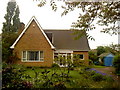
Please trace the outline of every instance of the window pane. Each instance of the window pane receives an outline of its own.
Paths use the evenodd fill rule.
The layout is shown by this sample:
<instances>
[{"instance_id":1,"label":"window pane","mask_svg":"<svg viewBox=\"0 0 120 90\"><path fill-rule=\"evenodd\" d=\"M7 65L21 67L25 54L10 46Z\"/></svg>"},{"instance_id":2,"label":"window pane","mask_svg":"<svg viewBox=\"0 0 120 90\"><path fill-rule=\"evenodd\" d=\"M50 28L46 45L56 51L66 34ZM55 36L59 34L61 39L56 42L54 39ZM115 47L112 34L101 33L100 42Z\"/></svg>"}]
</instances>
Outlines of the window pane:
<instances>
[{"instance_id":1,"label":"window pane","mask_svg":"<svg viewBox=\"0 0 120 90\"><path fill-rule=\"evenodd\" d=\"M35 55L34 59L37 60L39 60L39 52L37 51L34 53Z\"/></svg>"},{"instance_id":2,"label":"window pane","mask_svg":"<svg viewBox=\"0 0 120 90\"><path fill-rule=\"evenodd\" d=\"M67 53L67 59L71 59L71 53Z\"/></svg>"},{"instance_id":3,"label":"window pane","mask_svg":"<svg viewBox=\"0 0 120 90\"><path fill-rule=\"evenodd\" d=\"M27 60L29 61L30 60L29 58L30 54L29 56L29 51L27 51Z\"/></svg>"},{"instance_id":4,"label":"window pane","mask_svg":"<svg viewBox=\"0 0 120 90\"><path fill-rule=\"evenodd\" d=\"M26 52L23 52L23 56L26 57L26 60L28 60L28 61L39 61L40 60L40 61L43 61L44 58L43 51L26 51ZM25 58L23 58L24 60ZM26 54L28 54L26 55ZM27 56L27 57L26 56Z\"/></svg>"},{"instance_id":5,"label":"window pane","mask_svg":"<svg viewBox=\"0 0 120 90\"><path fill-rule=\"evenodd\" d=\"M58 58L58 56L54 56L54 59L57 60Z\"/></svg>"},{"instance_id":6,"label":"window pane","mask_svg":"<svg viewBox=\"0 0 120 90\"><path fill-rule=\"evenodd\" d=\"M58 53L54 53L54 56L58 56Z\"/></svg>"},{"instance_id":7,"label":"window pane","mask_svg":"<svg viewBox=\"0 0 120 90\"><path fill-rule=\"evenodd\" d=\"M29 60L34 60L35 56L34 52L33 51L29 51Z\"/></svg>"},{"instance_id":8,"label":"window pane","mask_svg":"<svg viewBox=\"0 0 120 90\"><path fill-rule=\"evenodd\" d=\"M40 51L40 58L43 58L43 51Z\"/></svg>"},{"instance_id":9,"label":"window pane","mask_svg":"<svg viewBox=\"0 0 120 90\"><path fill-rule=\"evenodd\" d=\"M23 57L23 61L26 61L25 57L24 59Z\"/></svg>"},{"instance_id":10,"label":"window pane","mask_svg":"<svg viewBox=\"0 0 120 90\"><path fill-rule=\"evenodd\" d=\"M23 58L26 58L26 51L23 51Z\"/></svg>"},{"instance_id":11,"label":"window pane","mask_svg":"<svg viewBox=\"0 0 120 90\"><path fill-rule=\"evenodd\" d=\"M82 54L74 54L73 58L74 56L74 60L77 59L84 59L84 55Z\"/></svg>"},{"instance_id":12,"label":"window pane","mask_svg":"<svg viewBox=\"0 0 120 90\"><path fill-rule=\"evenodd\" d=\"M22 60L25 61L26 61L26 51L23 51L22 54Z\"/></svg>"},{"instance_id":13,"label":"window pane","mask_svg":"<svg viewBox=\"0 0 120 90\"><path fill-rule=\"evenodd\" d=\"M79 54L79 58L82 59L83 59L83 54Z\"/></svg>"}]
</instances>

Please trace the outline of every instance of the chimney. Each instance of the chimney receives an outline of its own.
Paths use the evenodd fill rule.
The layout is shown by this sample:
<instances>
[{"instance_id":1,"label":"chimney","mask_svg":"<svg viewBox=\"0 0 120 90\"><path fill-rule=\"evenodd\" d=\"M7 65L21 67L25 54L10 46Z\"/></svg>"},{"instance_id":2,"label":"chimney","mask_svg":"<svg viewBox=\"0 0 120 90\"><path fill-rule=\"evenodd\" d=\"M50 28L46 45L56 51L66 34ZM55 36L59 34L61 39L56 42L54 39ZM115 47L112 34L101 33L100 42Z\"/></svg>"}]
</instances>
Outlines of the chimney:
<instances>
[{"instance_id":1,"label":"chimney","mask_svg":"<svg viewBox=\"0 0 120 90\"><path fill-rule=\"evenodd\" d=\"M22 34L20 33L24 30L25 26L25 25L22 21L20 24L20 27L18 31L18 34Z\"/></svg>"}]
</instances>

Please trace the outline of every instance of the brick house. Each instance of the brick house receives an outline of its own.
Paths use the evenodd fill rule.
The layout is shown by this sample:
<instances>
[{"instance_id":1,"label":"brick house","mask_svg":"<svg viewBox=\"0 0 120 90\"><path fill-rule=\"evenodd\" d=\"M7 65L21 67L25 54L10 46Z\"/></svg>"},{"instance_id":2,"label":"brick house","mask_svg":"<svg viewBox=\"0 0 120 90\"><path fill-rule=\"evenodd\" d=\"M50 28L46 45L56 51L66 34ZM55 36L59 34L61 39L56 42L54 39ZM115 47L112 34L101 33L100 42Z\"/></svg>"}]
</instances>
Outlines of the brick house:
<instances>
[{"instance_id":1,"label":"brick house","mask_svg":"<svg viewBox=\"0 0 120 90\"><path fill-rule=\"evenodd\" d=\"M15 50L12 51L17 54L18 58L20 58L20 60L17 60L16 63L25 65L30 66L36 66L49 67L53 64L54 58L54 57L58 57L56 56L61 55L63 57L67 58L68 55L72 57L75 54L79 56L80 58L80 60L85 61L83 62L88 63L88 51L90 50L87 38L86 37L86 36L81 37L79 40L74 40L74 38L73 31L69 30L53 30L51 29L47 30L43 30L40 25L36 18L33 16L27 25L26 25L24 29L20 34L16 40L10 48Z\"/></svg>"}]
</instances>

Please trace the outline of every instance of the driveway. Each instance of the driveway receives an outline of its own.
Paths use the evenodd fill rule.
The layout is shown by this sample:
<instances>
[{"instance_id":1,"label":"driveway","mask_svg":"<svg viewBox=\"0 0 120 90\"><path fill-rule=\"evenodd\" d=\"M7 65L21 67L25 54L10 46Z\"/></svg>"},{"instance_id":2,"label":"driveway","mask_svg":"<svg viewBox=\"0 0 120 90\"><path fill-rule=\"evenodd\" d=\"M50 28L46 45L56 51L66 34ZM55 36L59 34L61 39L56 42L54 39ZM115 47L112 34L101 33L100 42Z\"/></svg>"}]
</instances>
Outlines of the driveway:
<instances>
[{"instance_id":1,"label":"driveway","mask_svg":"<svg viewBox=\"0 0 120 90\"><path fill-rule=\"evenodd\" d=\"M115 75L115 68L113 67L106 67L102 68L93 68L96 69L98 71L103 72L101 73L106 73L108 75L112 75L113 79L115 80L119 87L120 85L120 76Z\"/></svg>"}]
</instances>

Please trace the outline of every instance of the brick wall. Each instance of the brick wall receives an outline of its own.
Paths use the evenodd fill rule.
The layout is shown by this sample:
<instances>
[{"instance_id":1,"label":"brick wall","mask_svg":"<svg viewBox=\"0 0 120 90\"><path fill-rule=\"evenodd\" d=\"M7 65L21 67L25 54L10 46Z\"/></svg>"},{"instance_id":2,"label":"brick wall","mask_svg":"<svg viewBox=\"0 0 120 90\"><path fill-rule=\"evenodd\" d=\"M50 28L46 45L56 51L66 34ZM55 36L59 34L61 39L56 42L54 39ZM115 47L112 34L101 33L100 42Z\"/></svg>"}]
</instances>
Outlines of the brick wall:
<instances>
[{"instance_id":1,"label":"brick wall","mask_svg":"<svg viewBox=\"0 0 120 90\"><path fill-rule=\"evenodd\" d=\"M89 63L88 58L89 60L88 51L74 51L73 54L83 54L84 56L84 60L80 60L82 61L86 64L84 65L88 65Z\"/></svg>"},{"instance_id":2,"label":"brick wall","mask_svg":"<svg viewBox=\"0 0 120 90\"><path fill-rule=\"evenodd\" d=\"M25 65L30 66L43 66L50 67L52 65L53 61L53 54L54 52L51 48L51 47L46 39L39 28L34 20L33 20L29 27L28 27L26 31L16 45L14 49L14 53L16 53L19 58L22 59L22 51L27 51L27 50L31 51L29 50L34 51L43 51L44 53L44 62L22 62L21 60L17 60L17 61L16 63Z\"/></svg>"}]
</instances>

